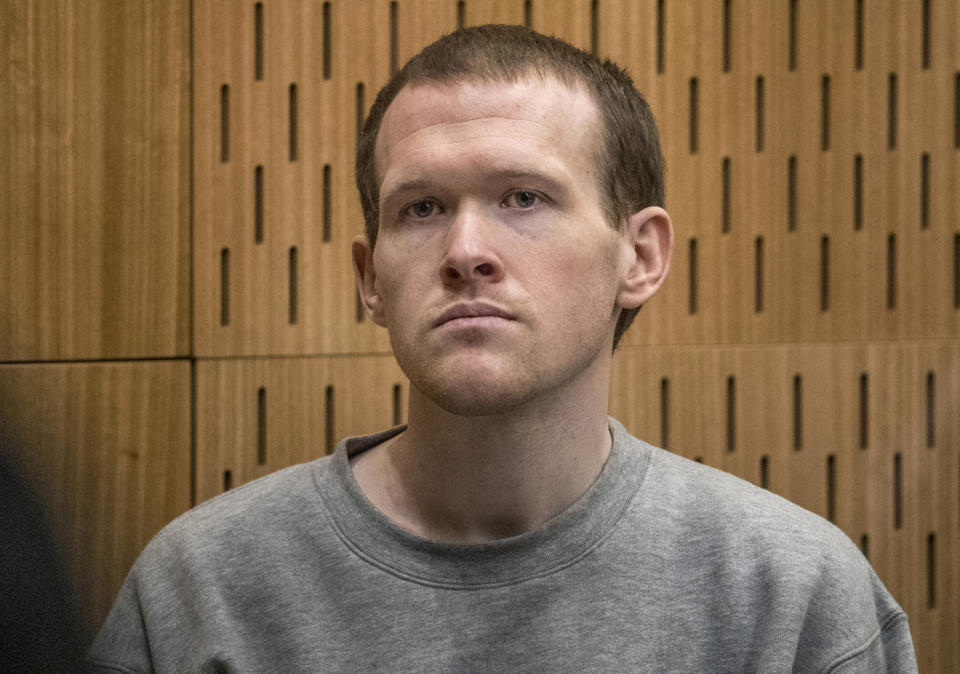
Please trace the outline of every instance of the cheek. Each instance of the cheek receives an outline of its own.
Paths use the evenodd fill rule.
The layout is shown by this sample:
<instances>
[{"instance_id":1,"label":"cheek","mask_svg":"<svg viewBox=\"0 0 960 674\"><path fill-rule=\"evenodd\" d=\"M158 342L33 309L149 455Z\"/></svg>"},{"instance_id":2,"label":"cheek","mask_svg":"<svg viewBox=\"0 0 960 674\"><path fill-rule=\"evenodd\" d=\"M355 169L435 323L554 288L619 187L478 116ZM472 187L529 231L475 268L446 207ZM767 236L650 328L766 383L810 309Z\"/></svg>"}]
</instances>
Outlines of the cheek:
<instances>
[{"instance_id":1,"label":"cheek","mask_svg":"<svg viewBox=\"0 0 960 674\"><path fill-rule=\"evenodd\" d=\"M412 257L399 255L394 251L387 255L375 256L375 264L377 271L375 286L381 300L383 312L389 324L400 326L409 321L403 321L404 316L408 319L426 296L427 270L428 263L418 255Z\"/></svg>"}]
</instances>

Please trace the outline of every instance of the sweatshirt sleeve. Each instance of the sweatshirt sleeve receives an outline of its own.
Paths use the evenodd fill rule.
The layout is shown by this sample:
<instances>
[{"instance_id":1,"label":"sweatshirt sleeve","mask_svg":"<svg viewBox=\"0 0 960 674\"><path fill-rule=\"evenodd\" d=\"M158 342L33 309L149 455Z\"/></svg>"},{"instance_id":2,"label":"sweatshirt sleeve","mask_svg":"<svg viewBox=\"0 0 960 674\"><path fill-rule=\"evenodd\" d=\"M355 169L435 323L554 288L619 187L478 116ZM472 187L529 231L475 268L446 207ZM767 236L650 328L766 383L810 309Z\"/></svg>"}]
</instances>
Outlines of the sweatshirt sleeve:
<instances>
[{"instance_id":1,"label":"sweatshirt sleeve","mask_svg":"<svg viewBox=\"0 0 960 674\"><path fill-rule=\"evenodd\" d=\"M912 640L906 615L900 611L891 615L872 638L861 647L845 655L826 670L832 674L851 674L858 673L871 674L885 672L894 674L918 672Z\"/></svg>"},{"instance_id":2,"label":"sweatshirt sleeve","mask_svg":"<svg viewBox=\"0 0 960 674\"><path fill-rule=\"evenodd\" d=\"M153 671L150 655L149 646L139 599L134 580L134 575L132 571L125 581L102 628L88 651L86 659L87 670L91 672L121 672L127 674L145 674Z\"/></svg>"}]
</instances>

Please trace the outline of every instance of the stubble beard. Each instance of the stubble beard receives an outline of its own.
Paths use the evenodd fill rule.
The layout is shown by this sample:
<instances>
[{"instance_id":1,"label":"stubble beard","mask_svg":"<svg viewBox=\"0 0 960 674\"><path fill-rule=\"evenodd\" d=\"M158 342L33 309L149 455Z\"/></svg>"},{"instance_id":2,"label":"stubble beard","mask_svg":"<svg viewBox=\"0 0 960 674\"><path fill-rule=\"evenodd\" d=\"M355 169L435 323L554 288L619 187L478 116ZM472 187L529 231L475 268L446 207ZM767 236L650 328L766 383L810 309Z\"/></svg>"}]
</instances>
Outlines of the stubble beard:
<instances>
[{"instance_id":1,"label":"stubble beard","mask_svg":"<svg viewBox=\"0 0 960 674\"><path fill-rule=\"evenodd\" d=\"M398 349L391 339L397 361L417 392L448 413L468 417L496 416L514 413L539 402L545 402L569 386L571 381L588 369L598 353L604 349L603 344L595 344L585 349L580 345L581 358L575 358L562 370L555 370L557 360L565 359L554 355L553 361L544 353L538 359L536 348L531 346L531 352L504 358L495 366L479 372L472 368L468 371L457 372L455 363L445 362L446 358L431 359L414 350ZM482 338L478 337L475 345L483 342ZM474 341L467 335L467 343Z\"/></svg>"}]
</instances>

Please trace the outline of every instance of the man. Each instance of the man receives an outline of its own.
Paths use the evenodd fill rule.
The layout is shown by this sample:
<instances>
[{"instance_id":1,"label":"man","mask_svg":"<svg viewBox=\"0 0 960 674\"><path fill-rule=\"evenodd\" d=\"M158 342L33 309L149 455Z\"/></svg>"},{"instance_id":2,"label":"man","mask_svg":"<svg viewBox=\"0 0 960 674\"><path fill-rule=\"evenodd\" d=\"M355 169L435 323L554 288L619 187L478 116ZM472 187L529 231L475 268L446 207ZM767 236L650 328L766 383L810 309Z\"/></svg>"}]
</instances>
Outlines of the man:
<instances>
[{"instance_id":1,"label":"man","mask_svg":"<svg viewBox=\"0 0 960 674\"><path fill-rule=\"evenodd\" d=\"M462 30L431 45L396 74L377 97L359 143L357 172L367 232L352 248L358 288L371 318L388 329L396 357L411 382L408 426L341 443L334 456L276 473L201 505L163 530L137 561L90 656L93 665L107 670L352 671L909 671L916 668L906 618L851 542L832 525L761 489L644 444L606 415L613 348L639 308L664 282L673 246L672 225L662 206L662 160L652 114L624 72L560 41L517 27L489 26Z\"/></svg>"}]
</instances>

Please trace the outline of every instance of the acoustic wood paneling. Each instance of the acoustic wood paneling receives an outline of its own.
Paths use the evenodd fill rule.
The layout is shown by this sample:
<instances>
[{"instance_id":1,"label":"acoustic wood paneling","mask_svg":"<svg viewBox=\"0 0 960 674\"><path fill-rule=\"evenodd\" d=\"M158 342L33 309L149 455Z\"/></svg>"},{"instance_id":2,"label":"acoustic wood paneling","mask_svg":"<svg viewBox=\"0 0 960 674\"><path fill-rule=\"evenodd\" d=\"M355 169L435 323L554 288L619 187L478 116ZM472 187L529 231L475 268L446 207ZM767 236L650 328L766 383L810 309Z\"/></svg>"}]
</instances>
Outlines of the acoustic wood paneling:
<instances>
[{"instance_id":1,"label":"acoustic wood paneling","mask_svg":"<svg viewBox=\"0 0 960 674\"><path fill-rule=\"evenodd\" d=\"M181 356L189 351L189 194L190 190L189 45L189 4L184 0L119 3L102 1L3 2L0 6L0 43L4 56L0 69L2 148L0 172L0 361Z\"/></svg>"},{"instance_id":2,"label":"acoustic wood paneling","mask_svg":"<svg viewBox=\"0 0 960 674\"><path fill-rule=\"evenodd\" d=\"M389 73L387 41L391 15L384 3L287 2L242 4L209 1L194 3L196 171L195 214L195 321L197 355L233 355L389 351L385 334L358 315L348 251L351 239L363 230L353 177L353 162L359 121ZM351 37L367 34L371 25L381 26L370 41Z\"/></svg>"},{"instance_id":3,"label":"acoustic wood paneling","mask_svg":"<svg viewBox=\"0 0 960 674\"><path fill-rule=\"evenodd\" d=\"M955 338L960 332L960 314L952 300L957 204L952 198L959 159L948 132L956 117L952 82L960 62L948 29L960 21L956 2L931 3L936 17L924 39L921 4L873 2L858 21L856 2L585 2L567 2L563 12L539 2L371 2L354 4L293 2L244 5L212 0L196 4L197 76L196 331L202 355L385 352L384 334L360 320L350 294L350 261L337 251L363 228L351 178L358 110L366 108L390 71L444 30L487 20L526 23L618 60L631 70L659 118L668 162L668 204L678 228L680 243L673 276L648 309L653 318L645 331L628 331L625 343L753 343L834 339ZM296 85L296 123L290 115L290 87ZM290 159L291 128L296 124L297 155ZM370 39L345 43L336 36L366 34ZM258 49L263 54L261 80L255 71Z\"/></svg>"},{"instance_id":4,"label":"acoustic wood paneling","mask_svg":"<svg viewBox=\"0 0 960 674\"><path fill-rule=\"evenodd\" d=\"M342 437L376 432L405 422L408 383L392 356L388 355L342 358L333 357L253 359L215 359L199 361L197 368L197 444L197 501L203 501L228 489L281 468L330 454Z\"/></svg>"},{"instance_id":5,"label":"acoustic wood paneling","mask_svg":"<svg viewBox=\"0 0 960 674\"><path fill-rule=\"evenodd\" d=\"M89 627L96 628L104 618L123 580L142 548L161 527L190 506L190 363L184 360L116 363L0 365L0 423L13 455L39 499L55 533Z\"/></svg>"},{"instance_id":6,"label":"acoustic wood paneling","mask_svg":"<svg viewBox=\"0 0 960 674\"><path fill-rule=\"evenodd\" d=\"M928 67L923 67L922 3L865 2L861 68L855 60L856 2L702 2L598 2L599 51L628 66L660 121L667 161L667 197L680 242L672 276L660 296L649 303L650 326L626 334L627 344L691 344L878 339L957 338L960 316L953 303L954 265L949 258L957 231L957 154L951 126L956 122L954 82L960 63L954 38L960 17L956 2L931 2ZM891 116L891 74L896 84ZM859 185L854 177L859 156Z\"/></svg>"}]
</instances>

